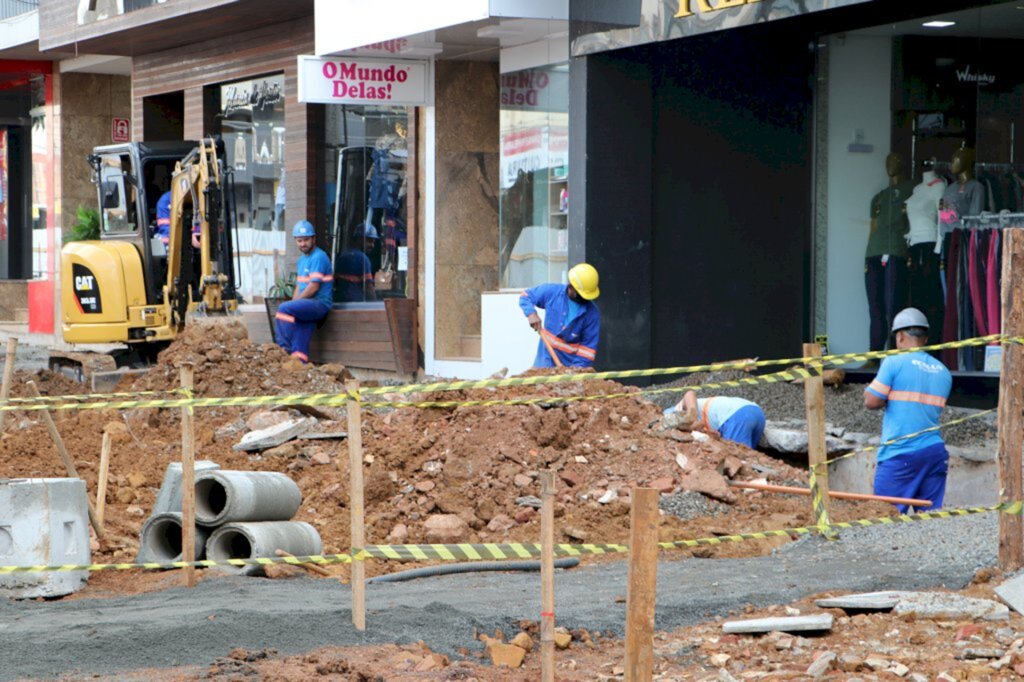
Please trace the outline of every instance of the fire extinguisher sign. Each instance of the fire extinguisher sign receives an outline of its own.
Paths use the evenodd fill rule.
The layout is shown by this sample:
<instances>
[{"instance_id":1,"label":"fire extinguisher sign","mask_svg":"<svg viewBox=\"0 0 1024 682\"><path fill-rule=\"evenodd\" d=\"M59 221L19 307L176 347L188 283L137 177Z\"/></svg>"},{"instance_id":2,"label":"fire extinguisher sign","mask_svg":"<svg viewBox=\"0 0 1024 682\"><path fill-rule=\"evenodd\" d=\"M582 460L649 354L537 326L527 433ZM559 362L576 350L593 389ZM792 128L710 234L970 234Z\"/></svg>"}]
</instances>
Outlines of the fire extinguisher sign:
<instances>
[{"instance_id":1,"label":"fire extinguisher sign","mask_svg":"<svg viewBox=\"0 0 1024 682\"><path fill-rule=\"evenodd\" d=\"M112 118L111 138L113 143L124 143L130 141L130 121L126 118Z\"/></svg>"}]
</instances>

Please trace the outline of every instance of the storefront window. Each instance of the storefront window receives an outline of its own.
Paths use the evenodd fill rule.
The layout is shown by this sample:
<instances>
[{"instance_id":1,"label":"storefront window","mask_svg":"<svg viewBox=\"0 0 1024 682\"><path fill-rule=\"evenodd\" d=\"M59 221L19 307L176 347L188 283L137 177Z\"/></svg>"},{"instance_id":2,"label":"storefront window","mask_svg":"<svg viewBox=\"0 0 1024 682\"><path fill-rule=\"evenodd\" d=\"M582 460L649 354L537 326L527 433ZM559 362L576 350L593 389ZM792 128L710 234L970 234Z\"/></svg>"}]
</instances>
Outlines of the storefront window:
<instances>
[{"instance_id":1,"label":"storefront window","mask_svg":"<svg viewBox=\"0 0 1024 682\"><path fill-rule=\"evenodd\" d=\"M411 159L408 145L409 111L406 107L327 105L326 135L328 179L325 183L325 204L331 217L330 252L335 270L334 298L338 303L366 303L393 297L406 297L408 262L408 218L407 207L411 176Z\"/></svg>"},{"instance_id":2,"label":"storefront window","mask_svg":"<svg viewBox=\"0 0 1024 682\"><path fill-rule=\"evenodd\" d=\"M825 37L819 69L828 82L820 97L826 105L827 140L819 154L819 202L828 208L819 214L819 235L827 244L826 267L827 328L833 352L892 346L892 316L907 304L921 309L929 319L929 340L938 343L1000 333L1000 249L1002 229L1024 226L1024 112L1024 69L1016 58L1021 41L1006 38L1005 28L1018 21L1016 3L1007 3ZM941 358L952 371L998 371L999 345L942 352Z\"/></svg>"},{"instance_id":3,"label":"storefront window","mask_svg":"<svg viewBox=\"0 0 1024 682\"><path fill-rule=\"evenodd\" d=\"M560 65L501 74L500 136L500 226L499 233L500 283L503 288L522 288L553 281L565 281L567 269L568 239L567 219L568 213L568 65Z\"/></svg>"},{"instance_id":4,"label":"storefront window","mask_svg":"<svg viewBox=\"0 0 1024 682\"><path fill-rule=\"evenodd\" d=\"M237 250L240 256L239 288L244 295L266 295L278 277L283 277L283 255L285 251L285 179L284 162L285 122L284 75L271 75L217 86L219 103L227 162L234 170L234 191L238 232Z\"/></svg>"},{"instance_id":5,"label":"storefront window","mask_svg":"<svg viewBox=\"0 0 1024 682\"><path fill-rule=\"evenodd\" d=\"M51 168L48 146L45 89L46 76L41 75L31 78L31 107L29 112L31 121L31 148L32 152L31 207L32 279L46 278L47 273L47 201Z\"/></svg>"}]
</instances>

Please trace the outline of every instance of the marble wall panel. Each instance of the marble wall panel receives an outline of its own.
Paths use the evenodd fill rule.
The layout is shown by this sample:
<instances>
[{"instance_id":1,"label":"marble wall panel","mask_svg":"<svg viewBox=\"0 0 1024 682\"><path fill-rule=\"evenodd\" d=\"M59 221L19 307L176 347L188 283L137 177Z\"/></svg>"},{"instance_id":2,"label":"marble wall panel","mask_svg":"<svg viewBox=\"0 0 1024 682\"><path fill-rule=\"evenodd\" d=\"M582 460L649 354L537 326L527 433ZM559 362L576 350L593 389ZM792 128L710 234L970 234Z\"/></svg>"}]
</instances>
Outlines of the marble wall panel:
<instances>
[{"instance_id":1,"label":"marble wall panel","mask_svg":"<svg viewBox=\"0 0 1024 682\"><path fill-rule=\"evenodd\" d=\"M442 61L436 64L435 255L435 357L440 358L460 357L462 351L461 337L481 335L481 292L497 290L498 284L498 219L499 83L497 63Z\"/></svg>"}]
</instances>

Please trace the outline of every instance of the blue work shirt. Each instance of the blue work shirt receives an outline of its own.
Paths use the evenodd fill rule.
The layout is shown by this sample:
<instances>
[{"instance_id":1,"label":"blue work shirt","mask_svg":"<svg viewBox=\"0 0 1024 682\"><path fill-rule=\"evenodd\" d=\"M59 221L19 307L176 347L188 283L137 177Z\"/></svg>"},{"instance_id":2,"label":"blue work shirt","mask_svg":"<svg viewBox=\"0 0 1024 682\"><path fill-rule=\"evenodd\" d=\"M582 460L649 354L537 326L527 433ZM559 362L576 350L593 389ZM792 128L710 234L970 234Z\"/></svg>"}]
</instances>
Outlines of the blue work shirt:
<instances>
[{"instance_id":1,"label":"blue work shirt","mask_svg":"<svg viewBox=\"0 0 1024 682\"><path fill-rule=\"evenodd\" d=\"M310 283L315 282L319 284L319 289L312 299L322 303L328 307L332 306L333 271L330 259L324 251L318 247L314 247L311 252L300 257L297 264L297 291L301 294Z\"/></svg>"},{"instance_id":2,"label":"blue work shirt","mask_svg":"<svg viewBox=\"0 0 1024 682\"><path fill-rule=\"evenodd\" d=\"M882 442L887 441L937 426L941 412L949 395L952 384L952 377L944 365L923 351L890 356L884 359L875 378L864 391L887 401L883 418ZM876 460L881 462L905 453L917 452L927 447L944 443L940 434L937 430L881 447Z\"/></svg>"},{"instance_id":3,"label":"blue work shirt","mask_svg":"<svg viewBox=\"0 0 1024 682\"><path fill-rule=\"evenodd\" d=\"M569 299L566 284L542 284L522 292L518 303L526 316L533 314L538 307L547 311L544 320L542 334L552 346L558 358L565 366L582 367L592 367L596 357L600 328L600 314L596 305L591 301L574 302ZM551 367L555 366L542 340L538 343L538 350L533 367Z\"/></svg>"},{"instance_id":4,"label":"blue work shirt","mask_svg":"<svg viewBox=\"0 0 1024 682\"><path fill-rule=\"evenodd\" d=\"M170 191L165 191L159 198L156 207L157 224L155 235L160 238L163 243L167 245L169 241L169 237L171 217L171 201L172 195Z\"/></svg>"},{"instance_id":5,"label":"blue work shirt","mask_svg":"<svg viewBox=\"0 0 1024 682\"><path fill-rule=\"evenodd\" d=\"M372 265L367 255L361 250L357 248L349 248L337 256L337 278L339 282L339 300L346 302L360 302L366 300L366 286L373 283Z\"/></svg>"}]
</instances>

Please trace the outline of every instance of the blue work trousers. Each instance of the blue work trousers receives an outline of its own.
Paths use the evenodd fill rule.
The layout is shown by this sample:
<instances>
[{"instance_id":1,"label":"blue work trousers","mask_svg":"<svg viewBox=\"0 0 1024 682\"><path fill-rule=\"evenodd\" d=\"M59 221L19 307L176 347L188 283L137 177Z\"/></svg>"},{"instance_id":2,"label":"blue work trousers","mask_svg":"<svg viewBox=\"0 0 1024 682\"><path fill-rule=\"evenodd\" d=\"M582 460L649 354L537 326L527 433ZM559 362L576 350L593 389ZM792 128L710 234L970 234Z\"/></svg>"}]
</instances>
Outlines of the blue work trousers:
<instances>
[{"instance_id":1,"label":"blue work trousers","mask_svg":"<svg viewBox=\"0 0 1024 682\"><path fill-rule=\"evenodd\" d=\"M319 321L326 317L330 309L327 305L314 299L299 299L285 302L277 310L275 322L277 343L289 354L300 359L304 363L308 362L309 347L312 335Z\"/></svg>"},{"instance_id":2,"label":"blue work trousers","mask_svg":"<svg viewBox=\"0 0 1024 682\"><path fill-rule=\"evenodd\" d=\"M874 485L874 493L878 495L928 500L932 503L930 507L919 507L917 511L941 508L943 504L948 466L948 453L944 445L940 443L913 452L903 453L877 463ZM910 505L896 505L901 513L906 513Z\"/></svg>"}]
</instances>

